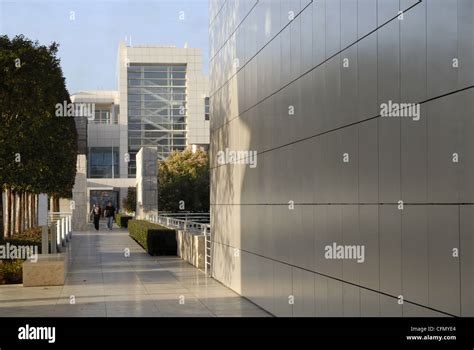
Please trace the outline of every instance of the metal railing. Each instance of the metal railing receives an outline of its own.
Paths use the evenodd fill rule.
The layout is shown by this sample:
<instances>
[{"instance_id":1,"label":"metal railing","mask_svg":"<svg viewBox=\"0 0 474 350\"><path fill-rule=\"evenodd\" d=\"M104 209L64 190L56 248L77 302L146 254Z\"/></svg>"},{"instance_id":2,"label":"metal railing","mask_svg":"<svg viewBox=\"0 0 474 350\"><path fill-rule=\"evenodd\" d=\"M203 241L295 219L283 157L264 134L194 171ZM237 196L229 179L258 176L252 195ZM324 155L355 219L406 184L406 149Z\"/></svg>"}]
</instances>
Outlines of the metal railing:
<instances>
[{"instance_id":1,"label":"metal railing","mask_svg":"<svg viewBox=\"0 0 474 350\"><path fill-rule=\"evenodd\" d=\"M51 230L51 239L49 243L48 235L43 232L42 243L42 248L44 252L48 252L48 246L49 246L51 254L62 252L66 250L67 244L72 238L72 214L65 212L48 212L48 225Z\"/></svg>"},{"instance_id":2,"label":"metal railing","mask_svg":"<svg viewBox=\"0 0 474 350\"><path fill-rule=\"evenodd\" d=\"M210 215L209 213L205 213L183 212L173 213L171 212L160 212L160 216L165 217L169 217L178 219L187 220L200 223L209 223L210 221Z\"/></svg>"},{"instance_id":3,"label":"metal railing","mask_svg":"<svg viewBox=\"0 0 474 350\"><path fill-rule=\"evenodd\" d=\"M211 254L212 250L211 229L209 222L209 213L164 213L160 215L151 215L147 217L148 221L159 224L166 227L180 230L194 234L205 236L205 272L207 276L211 276ZM198 222L195 220L201 220L207 222Z\"/></svg>"}]
</instances>

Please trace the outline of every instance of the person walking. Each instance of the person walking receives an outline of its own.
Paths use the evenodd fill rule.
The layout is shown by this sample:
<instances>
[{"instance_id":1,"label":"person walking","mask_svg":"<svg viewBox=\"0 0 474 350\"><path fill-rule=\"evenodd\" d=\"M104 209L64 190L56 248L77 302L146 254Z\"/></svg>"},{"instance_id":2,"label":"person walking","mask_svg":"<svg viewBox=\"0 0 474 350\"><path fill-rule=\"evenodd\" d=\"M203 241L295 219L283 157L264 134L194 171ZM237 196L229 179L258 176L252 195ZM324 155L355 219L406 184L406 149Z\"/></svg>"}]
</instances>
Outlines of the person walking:
<instances>
[{"instance_id":1,"label":"person walking","mask_svg":"<svg viewBox=\"0 0 474 350\"><path fill-rule=\"evenodd\" d=\"M107 204L107 205L105 208L105 215L107 219L107 227L110 229L108 230L112 230L115 216L115 212L116 210L111 201L110 200Z\"/></svg>"},{"instance_id":2,"label":"person walking","mask_svg":"<svg viewBox=\"0 0 474 350\"><path fill-rule=\"evenodd\" d=\"M102 213L102 211L100 205L96 204L94 204L90 214L93 220L94 226L97 231L99 230L99 227L100 217Z\"/></svg>"}]
</instances>

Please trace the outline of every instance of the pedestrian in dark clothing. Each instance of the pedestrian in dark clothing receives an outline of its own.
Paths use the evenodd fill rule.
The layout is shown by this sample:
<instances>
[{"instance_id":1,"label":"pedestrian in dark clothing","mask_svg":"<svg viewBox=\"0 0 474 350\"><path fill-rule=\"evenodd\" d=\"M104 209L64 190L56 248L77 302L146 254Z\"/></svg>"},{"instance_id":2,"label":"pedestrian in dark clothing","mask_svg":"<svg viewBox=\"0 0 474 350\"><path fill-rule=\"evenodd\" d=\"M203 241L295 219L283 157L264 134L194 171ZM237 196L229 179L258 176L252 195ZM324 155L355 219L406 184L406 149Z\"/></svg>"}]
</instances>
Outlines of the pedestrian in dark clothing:
<instances>
[{"instance_id":1,"label":"pedestrian in dark clothing","mask_svg":"<svg viewBox=\"0 0 474 350\"><path fill-rule=\"evenodd\" d=\"M95 229L98 230L99 230L99 226L100 216L102 215L102 211L100 205L96 204L94 204L93 208L91 211L91 216L93 220Z\"/></svg>"},{"instance_id":2,"label":"pedestrian in dark clothing","mask_svg":"<svg viewBox=\"0 0 474 350\"><path fill-rule=\"evenodd\" d=\"M107 219L107 227L110 229L108 230L112 230L114 218L115 218L115 212L116 210L111 201L110 200L105 208L105 216Z\"/></svg>"}]
</instances>

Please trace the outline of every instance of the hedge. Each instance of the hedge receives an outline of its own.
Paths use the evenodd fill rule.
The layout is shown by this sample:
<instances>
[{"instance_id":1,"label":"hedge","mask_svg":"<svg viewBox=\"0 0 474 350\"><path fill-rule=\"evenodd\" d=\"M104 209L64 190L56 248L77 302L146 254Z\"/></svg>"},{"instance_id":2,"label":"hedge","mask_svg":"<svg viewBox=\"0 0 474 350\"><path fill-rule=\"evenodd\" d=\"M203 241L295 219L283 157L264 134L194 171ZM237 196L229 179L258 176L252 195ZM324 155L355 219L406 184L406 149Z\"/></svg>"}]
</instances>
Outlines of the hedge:
<instances>
[{"instance_id":1,"label":"hedge","mask_svg":"<svg viewBox=\"0 0 474 350\"><path fill-rule=\"evenodd\" d=\"M12 246L36 246L39 255L41 252L41 241L42 239L41 228L38 227L27 230L19 234L15 234L11 237L7 239L0 239L0 245L5 245L8 243ZM5 260L0 260L0 284L13 284L22 283L22 266L23 260L19 259Z\"/></svg>"},{"instance_id":2,"label":"hedge","mask_svg":"<svg viewBox=\"0 0 474 350\"><path fill-rule=\"evenodd\" d=\"M149 255L170 255L177 256L177 248L176 231L144 220L128 220L128 227L129 235L146 250Z\"/></svg>"},{"instance_id":3,"label":"hedge","mask_svg":"<svg viewBox=\"0 0 474 350\"><path fill-rule=\"evenodd\" d=\"M128 226L128 221L134 218L131 216L119 214L116 214L115 216L115 220L118 226L120 227L127 228Z\"/></svg>"}]
</instances>

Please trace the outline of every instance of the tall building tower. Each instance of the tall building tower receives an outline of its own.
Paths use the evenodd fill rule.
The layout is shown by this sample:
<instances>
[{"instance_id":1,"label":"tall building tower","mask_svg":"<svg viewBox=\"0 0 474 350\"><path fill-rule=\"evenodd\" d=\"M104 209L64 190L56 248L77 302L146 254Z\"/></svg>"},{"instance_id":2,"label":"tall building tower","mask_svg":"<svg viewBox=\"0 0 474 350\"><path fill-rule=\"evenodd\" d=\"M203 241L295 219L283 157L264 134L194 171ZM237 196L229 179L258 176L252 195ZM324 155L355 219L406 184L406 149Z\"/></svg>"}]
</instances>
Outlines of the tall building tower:
<instances>
[{"instance_id":1,"label":"tall building tower","mask_svg":"<svg viewBox=\"0 0 474 350\"><path fill-rule=\"evenodd\" d=\"M121 164L122 173L127 173L127 177L134 177L136 171L135 156L141 147L146 146L157 147L159 160L165 159L174 150L184 150L186 146L194 144L203 145L209 145L209 119L206 113L206 103L208 103L208 78L202 74L202 54L200 49L159 46L141 46L127 47L123 42L119 49L119 96L121 104L120 124L126 125L126 135L121 135L121 142L129 155L129 163L123 158Z\"/></svg>"},{"instance_id":2,"label":"tall building tower","mask_svg":"<svg viewBox=\"0 0 474 350\"><path fill-rule=\"evenodd\" d=\"M118 52L118 91L85 91L76 93L71 96L72 102L91 104L95 106L95 117L87 121L87 139L87 145L82 145L87 155L87 160L84 166L87 173L87 187L83 196L89 209L92 203L105 203L110 199L116 207L120 207L122 198L126 196L128 187L135 187L136 164L134 158L141 147L150 146L158 148L158 160L164 160L173 150L182 150L191 144L208 148L209 142L209 112L208 77L203 74L202 54L200 49L165 46L139 46L131 47L121 43Z\"/></svg>"}]
</instances>

